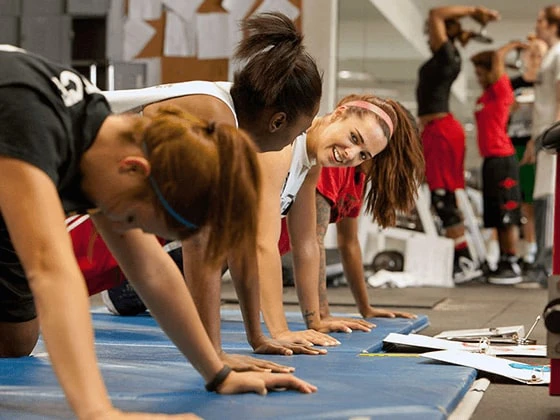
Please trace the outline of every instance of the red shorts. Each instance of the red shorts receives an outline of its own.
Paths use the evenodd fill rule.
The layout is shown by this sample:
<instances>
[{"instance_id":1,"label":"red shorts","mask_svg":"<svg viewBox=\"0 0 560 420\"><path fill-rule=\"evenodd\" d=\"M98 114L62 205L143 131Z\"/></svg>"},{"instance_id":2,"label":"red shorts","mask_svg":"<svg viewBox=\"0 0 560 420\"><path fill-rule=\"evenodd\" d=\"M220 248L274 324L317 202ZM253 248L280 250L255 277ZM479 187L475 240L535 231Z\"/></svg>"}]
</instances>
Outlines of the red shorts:
<instances>
[{"instance_id":1,"label":"red shorts","mask_svg":"<svg viewBox=\"0 0 560 420\"><path fill-rule=\"evenodd\" d=\"M422 134L422 138L426 170L426 180L431 191L438 189L442 189L453 192L458 189L464 189L465 185L464 170L465 148L465 134L462 125L454 118L451 113L442 118L431 121L425 126Z\"/></svg>"},{"instance_id":2,"label":"red shorts","mask_svg":"<svg viewBox=\"0 0 560 420\"><path fill-rule=\"evenodd\" d=\"M116 260L111 253L103 239L97 232L92 222L89 218L76 226L75 218L71 217L66 219L67 227L75 226L70 230L70 234L72 241L75 255L81 271L86 281L87 288L90 296L111 288L123 282L125 278ZM166 241L159 239L162 246Z\"/></svg>"},{"instance_id":3,"label":"red shorts","mask_svg":"<svg viewBox=\"0 0 560 420\"><path fill-rule=\"evenodd\" d=\"M120 270L117 262L96 230L90 218L70 230L71 237L76 258L80 268L85 278L88 291L90 296L111 288L124 281L124 276ZM71 225L67 220L67 225Z\"/></svg>"}]
</instances>

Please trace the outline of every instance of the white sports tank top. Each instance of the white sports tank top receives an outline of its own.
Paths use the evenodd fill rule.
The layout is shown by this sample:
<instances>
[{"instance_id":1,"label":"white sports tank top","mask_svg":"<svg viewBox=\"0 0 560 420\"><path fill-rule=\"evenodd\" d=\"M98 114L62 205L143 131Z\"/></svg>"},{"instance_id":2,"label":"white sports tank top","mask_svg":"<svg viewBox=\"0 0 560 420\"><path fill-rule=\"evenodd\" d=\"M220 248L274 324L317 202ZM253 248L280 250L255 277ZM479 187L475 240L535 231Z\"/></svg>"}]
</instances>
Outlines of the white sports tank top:
<instances>
[{"instance_id":1,"label":"white sports tank top","mask_svg":"<svg viewBox=\"0 0 560 420\"><path fill-rule=\"evenodd\" d=\"M301 187L311 167L316 164L316 159L311 160L307 153L307 145L306 143L307 137L306 133L303 133L294 140L292 158L289 172L281 192L281 215L286 216L296 197L297 193Z\"/></svg>"},{"instance_id":2,"label":"white sports tank top","mask_svg":"<svg viewBox=\"0 0 560 420\"><path fill-rule=\"evenodd\" d=\"M235 119L236 127L238 126L237 118L232 98L230 94L231 82L190 81L181 83L165 84L146 88L108 91L102 92L111 106L113 112L117 113L128 112L141 112L144 107L150 104L161 101L178 97L192 95L207 95L215 97L221 100L230 108Z\"/></svg>"}]
</instances>

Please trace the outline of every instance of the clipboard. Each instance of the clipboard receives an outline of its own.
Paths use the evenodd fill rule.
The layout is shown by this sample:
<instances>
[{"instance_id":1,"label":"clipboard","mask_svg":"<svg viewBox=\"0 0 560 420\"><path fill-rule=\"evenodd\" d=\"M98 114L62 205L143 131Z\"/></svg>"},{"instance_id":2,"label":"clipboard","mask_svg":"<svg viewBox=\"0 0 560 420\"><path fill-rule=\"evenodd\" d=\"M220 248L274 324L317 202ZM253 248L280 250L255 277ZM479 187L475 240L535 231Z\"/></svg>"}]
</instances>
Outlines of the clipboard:
<instances>
[{"instance_id":1,"label":"clipboard","mask_svg":"<svg viewBox=\"0 0 560 420\"><path fill-rule=\"evenodd\" d=\"M512 326L509 326L475 329L454 330L444 331L434 336L434 338L465 342L478 342L483 339L488 339L490 342L500 344L517 344L519 340L525 336L525 329L523 325L516 325Z\"/></svg>"}]
</instances>

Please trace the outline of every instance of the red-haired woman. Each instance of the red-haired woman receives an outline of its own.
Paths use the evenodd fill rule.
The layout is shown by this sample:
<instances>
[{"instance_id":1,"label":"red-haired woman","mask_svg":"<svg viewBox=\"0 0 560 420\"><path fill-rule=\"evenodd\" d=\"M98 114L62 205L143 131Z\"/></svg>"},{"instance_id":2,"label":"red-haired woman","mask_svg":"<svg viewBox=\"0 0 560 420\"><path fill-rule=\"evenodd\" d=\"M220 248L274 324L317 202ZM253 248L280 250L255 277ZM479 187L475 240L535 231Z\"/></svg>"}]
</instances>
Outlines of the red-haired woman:
<instances>
[{"instance_id":1,"label":"red-haired woman","mask_svg":"<svg viewBox=\"0 0 560 420\"><path fill-rule=\"evenodd\" d=\"M128 416L112 407L95 359L94 344L86 289L65 224L65 213L89 211L98 231L109 246L130 281L140 293L164 330L207 381L209 389L223 393L254 392L265 393L267 388L286 387L312 393L314 387L290 375L230 372L214 350L201 322L189 291L175 265L151 233L168 238L186 239L208 226L210 232L204 252L210 264L216 264L230 247L255 243L260 179L255 149L248 136L235 128L193 120L180 110L163 110L148 116L112 115L106 101L86 79L73 71L13 47L3 47L0 51L0 173L2 184L0 191L1 228L0 233L0 357L17 357L30 354L36 343L40 328L55 372L77 418L119 418ZM142 417L153 418L153 413Z\"/></svg>"}]
</instances>

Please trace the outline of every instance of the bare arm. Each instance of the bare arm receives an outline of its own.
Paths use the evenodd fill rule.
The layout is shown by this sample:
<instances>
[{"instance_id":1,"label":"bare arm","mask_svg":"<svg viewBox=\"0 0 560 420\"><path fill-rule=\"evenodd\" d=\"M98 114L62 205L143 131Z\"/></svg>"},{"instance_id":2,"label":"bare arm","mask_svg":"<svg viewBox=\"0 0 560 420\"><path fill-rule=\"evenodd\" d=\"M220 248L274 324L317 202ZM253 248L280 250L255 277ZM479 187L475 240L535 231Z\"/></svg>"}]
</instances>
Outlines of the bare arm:
<instances>
[{"instance_id":1,"label":"bare arm","mask_svg":"<svg viewBox=\"0 0 560 420\"><path fill-rule=\"evenodd\" d=\"M303 344L309 346L314 344L325 345L336 345L338 341L326 335L313 330L297 331L293 332L289 330L284 311L283 302L283 289L281 261L278 245L281 227L280 198L282 189L289 167L291 159L291 148L288 147L279 152L269 152L259 154L259 163L262 169L263 178L259 216L258 247L258 263L261 299L261 309L270 334L273 338L294 343ZM321 349L307 347L304 352L308 354L326 353Z\"/></svg>"},{"instance_id":2,"label":"bare arm","mask_svg":"<svg viewBox=\"0 0 560 420\"><path fill-rule=\"evenodd\" d=\"M495 83L506 72L505 65L505 58L510 51L514 49L524 49L528 47L528 44L518 41L512 41L497 49L494 53L492 57L492 67L490 72L490 76L489 80L491 84Z\"/></svg>"},{"instance_id":3,"label":"bare arm","mask_svg":"<svg viewBox=\"0 0 560 420\"><path fill-rule=\"evenodd\" d=\"M314 166L309 172L297 195L296 199L289 212L287 221L292 249L294 268L294 277L299 301L303 317L308 327L319 330L320 326L319 296L318 295L319 287L318 283L320 258L319 245L317 241L316 216L316 186L320 171L320 166Z\"/></svg>"},{"instance_id":4,"label":"bare arm","mask_svg":"<svg viewBox=\"0 0 560 420\"><path fill-rule=\"evenodd\" d=\"M123 234L118 234L112 231L109 223L103 215L96 215L92 220L118 262L125 275L146 304L155 318L169 337L207 381L211 380L223 366L204 328L191 295L178 268L153 235L144 233L138 229L130 230Z\"/></svg>"},{"instance_id":5,"label":"bare arm","mask_svg":"<svg viewBox=\"0 0 560 420\"><path fill-rule=\"evenodd\" d=\"M0 176L2 183L0 190L0 210L5 220L16 251L21 260L34 297L42 333L54 370L71 407L79 418L91 416L95 413L108 411L112 408L96 360L93 342L93 333L89 311L89 304L85 283L74 256L70 239L65 227L64 214L55 186L45 173L31 165L15 159L0 157Z\"/></svg>"},{"instance_id":6,"label":"bare arm","mask_svg":"<svg viewBox=\"0 0 560 420\"><path fill-rule=\"evenodd\" d=\"M431 9L428 17L429 41L431 47L433 51L437 51L444 44L448 41L448 38L445 25L445 21L449 19L459 19L463 17L470 16L481 24L485 24L490 21L498 19L499 15L497 11L478 6L480 7L457 5L455 6L445 6Z\"/></svg>"},{"instance_id":7,"label":"bare arm","mask_svg":"<svg viewBox=\"0 0 560 420\"><path fill-rule=\"evenodd\" d=\"M358 222L357 218L343 218L337 224L337 241L345 275L350 287L359 311L364 316L367 314L370 306L366 285L361 252L361 248L358 237Z\"/></svg>"},{"instance_id":8,"label":"bare arm","mask_svg":"<svg viewBox=\"0 0 560 420\"><path fill-rule=\"evenodd\" d=\"M322 319L330 316L330 315L327 291L326 260L326 251L324 243L324 239L327 231L330 219L331 207L326 198L316 191L317 240L319 247L319 297L320 315Z\"/></svg>"},{"instance_id":9,"label":"bare arm","mask_svg":"<svg viewBox=\"0 0 560 420\"><path fill-rule=\"evenodd\" d=\"M259 162L263 178L261 194L261 201L259 205L259 213L257 247L257 252L261 299L261 309L268 329L272 337L276 338L282 333L288 331L288 327L284 312L282 290L283 285L282 280L281 260L278 248L278 243L281 227L280 198L283 184L288 171L291 155L289 147L279 152L259 153Z\"/></svg>"},{"instance_id":10,"label":"bare arm","mask_svg":"<svg viewBox=\"0 0 560 420\"><path fill-rule=\"evenodd\" d=\"M220 310L221 300L221 272L220 267L214 267L201 263L204 259L205 248L207 241L207 231L204 230L196 236L182 242L183 266L184 277L192 296L203 324L216 352L221 353L221 334L220 330L221 326Z\"/></svg>"}]
</instances>

